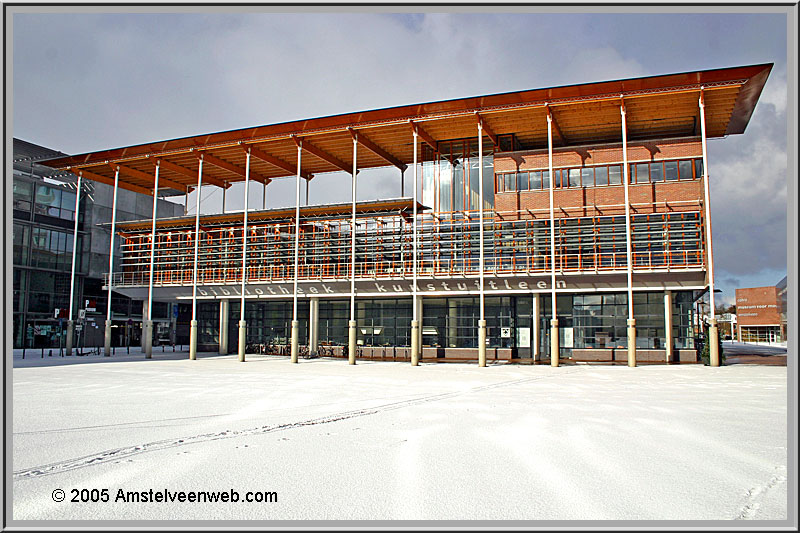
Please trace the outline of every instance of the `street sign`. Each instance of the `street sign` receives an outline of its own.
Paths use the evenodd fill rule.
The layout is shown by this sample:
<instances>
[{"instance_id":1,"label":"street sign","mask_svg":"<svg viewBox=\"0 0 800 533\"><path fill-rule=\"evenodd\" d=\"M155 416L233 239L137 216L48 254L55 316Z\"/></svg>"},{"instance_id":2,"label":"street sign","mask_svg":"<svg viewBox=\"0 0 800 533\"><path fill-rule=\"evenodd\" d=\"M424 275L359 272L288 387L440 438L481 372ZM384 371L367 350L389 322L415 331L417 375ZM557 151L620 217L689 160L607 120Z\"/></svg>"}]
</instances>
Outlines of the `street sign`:
<instances>
[{"instance_id":1,"label":"street sign","mask_svg":"<svg viewBox=\"0 0 800 533\"><path fill-rule=\"evenodd\" d=\"M54 318L59 318L60 310L59 308L55 308L54 313Z\"/></svg>"},{"instance_id":2,"label":"street sign","mask_svg":"<svg viewBox=\"0 0 800 533\"><path fill-rule=\"evenodd\" d=\"M84 309L79 309L78 318L81 320L85 319L86 314L86 310Z\"/></svg>"},{"instance_id":3,"label":"street sign","mask_svg":"<svg viewBox=\"0 0 800 533\"><path fill-rule=\"evenodd\" d=\"M502 327L501 330L501 338L510 338L511 336L511 328L509 327Z\"/></svg>"},{"instance_id":4,"label":"street sign","mask_svg":"<svg viewBox=\"0 0 800 533\"><path fill-rule=\"evenodd\" d=\"M177 304L173 305L173 317L177 319L178 317L179 312L179 308Z\"/></svg>"}]
</instances>

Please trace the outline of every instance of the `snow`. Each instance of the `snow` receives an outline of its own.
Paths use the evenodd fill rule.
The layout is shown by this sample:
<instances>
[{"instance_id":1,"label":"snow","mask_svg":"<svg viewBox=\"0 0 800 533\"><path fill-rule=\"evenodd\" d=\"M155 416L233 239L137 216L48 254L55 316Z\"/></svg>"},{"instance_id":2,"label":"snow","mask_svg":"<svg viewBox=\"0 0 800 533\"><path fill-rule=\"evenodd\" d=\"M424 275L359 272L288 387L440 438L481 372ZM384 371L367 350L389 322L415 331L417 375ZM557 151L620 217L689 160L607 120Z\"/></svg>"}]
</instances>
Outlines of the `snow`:
<instances>
[{"instance_id":1,"label":"snow","mask_svg":"<svg viewBox=\"0 0 800 533\"><path fill-rule=\"evenodd\" d=\"M250 355L244 364L232 356L200 354L197 361L189 361L186 353L155 352L152 361L138 355L15 358L13 373L13 519L222 520L446 519L531 520L666 519L787 519L787 367L736 365L713 368L697 365L627 367L598 365L542 366L451 364L423 364L416 368L402 362L362 362L352 367L344 360L302 360L294 366L286 358ZM278 492L278 503L114 503L117 490L130 491L256 491ZM70 503L72 489L109 489L111 502ZM65 490L67 501L53 502L54 489Z\"/></svg>"}]
</instances>

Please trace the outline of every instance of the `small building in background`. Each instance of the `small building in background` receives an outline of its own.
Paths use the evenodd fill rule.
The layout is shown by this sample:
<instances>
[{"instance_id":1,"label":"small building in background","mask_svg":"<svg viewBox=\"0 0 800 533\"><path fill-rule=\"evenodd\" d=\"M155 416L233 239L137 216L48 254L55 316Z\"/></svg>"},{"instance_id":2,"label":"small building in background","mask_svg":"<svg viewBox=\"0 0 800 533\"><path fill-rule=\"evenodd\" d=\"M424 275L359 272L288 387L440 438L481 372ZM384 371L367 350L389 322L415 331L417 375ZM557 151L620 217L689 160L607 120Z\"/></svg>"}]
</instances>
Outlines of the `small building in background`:
<instances>
[{"instance_id":1,"label":"small building in background","mask_svg":"<svg viewBox=\"0 0 800 533\"><path fill-rule=\"evenodd\" d=\"M736 296L737 318L739 329L737 338L741 342L753 342L780 343L786 341L786 277L775 286L736 289Z\"/></svg>"}]
</instances>

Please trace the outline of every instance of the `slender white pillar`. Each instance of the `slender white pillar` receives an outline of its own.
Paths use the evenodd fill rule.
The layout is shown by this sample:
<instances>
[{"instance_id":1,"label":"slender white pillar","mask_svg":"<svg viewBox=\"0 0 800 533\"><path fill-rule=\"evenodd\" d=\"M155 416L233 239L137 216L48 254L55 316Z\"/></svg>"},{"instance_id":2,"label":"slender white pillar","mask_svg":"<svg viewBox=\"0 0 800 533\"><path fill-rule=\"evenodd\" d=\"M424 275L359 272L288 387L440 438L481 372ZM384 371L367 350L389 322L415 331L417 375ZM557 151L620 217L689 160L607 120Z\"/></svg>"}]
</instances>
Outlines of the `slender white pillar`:
<instances>
[{"instance_id":1,"label":"slender white pillar","mask_svg":"<svg viewBox=\"0 0 800 533\"><path fill-rule=\"evenodd\" d=\"M673 354L674 350L673 345L674 344L672 328L672 294L670 290L665 290L664 295L665 332L665 361L669 363L674 361Z\"/></svg>"},{"instance_id":2,"label":"slender white pillar","mask_svg":"<svg viewBox=\"0 0 800 533\"><path fill-rule=\"evenodd\" d=\"M306 206L309 205L309 189L310 181L308 180L306 180L306 191L305 204Z\"/></svg>"},{"instance_id":3,"label":"slender white pillar","mask_svg":"<svg viewBox=\"0 0 800 533\"><path fill-rule=\"evenodd\" d=\"M194 243L193 272L192 301L192 317L190 325L190 359L195 361L197 350L198 325L197 318L197 294L198 272L199 231L200 210L202 181L203 154L199 156L198 179L196 191L196 217Z\"/></svg>"},{"instance_id":4,"label":"slender white pillar","mask_svg":"<svg viewBox=\"0 0 800 533\"><path fill-rule=\"evenodd\" d=\"M223 215L225 213L226 205L226 197L227 185L227 181L223 181L222 196L222 211Z\"/></svg>"},{"instance_id":5,"label":"slender white pillar","mask_svg":"<svg viewBox=\"0 0 800 533\"><path fill-rule=\"evenodd\" d=\"M189 188L187 185L185 192L185 200L184 205L183 214L185 217L188 213L188 202L189 192Z\"/></svg>"},{"instance_id":6,"label":"slender white pillar","mask_svg":"<svg viewBox=\"0 0 800 533\"><path fill-rule=\"evenodd\" d=\"M537 293L533 295L532 312L532 333L531 337L532 359L534 361L541 359L539 344L539 340L540 334L539 330L540 326L541 304L540 295Z\"/></svg>"},{"instance_id":7,"label":"slender white pillar","mask_svg":"<svg viewBox=\"0 0 800 533\"><path fill-rule=\"evenodd\" d=\"M299 340L298 323L298 291L299 247L300 221L300 189L301 171L302 149L302 140L298 145L298 159L296 181L296 201L295 224L294 275L293 304L293 318L291 324L291 363L298 363Z\"/></svg>"},{"instance_id":8,"label":"slender white pillar","mask_svg":"<svg viewBox=\"0 0 800 533\"><path fill-rule=\"evenodd\" d=\"M412 237L413 260L412 271L412 310L411 333L411 352L410 356L412 366L418 366L420 357L421 345L419 333L420 329L417 300L417 289L418 263L417 250L418 246L417 241L417 230L418 178L417 174L418 160L418 135L416 126L413 126L413 204Z\"/></svg>"},{"instance_id":9,"label":"slender white pillar","mask_svg":"<svg viewBox=\"0 0 800 533\"><path fill-rule=\"evenodd\" d=\"M319 313L319 298L317 297L310 298L309 313L309 330L308 334L309 352L310 355L317 355L318 349Z\"/></svg>"},{"instance_id":10,"label":"slender white pillar","mask_svg":"<svg viewBox=\"0 0 800 533\"><path fill-rule=\"evenodd\" d=\"M632 258L631 225L629 193L629 184L630 180L627 156L627 139L626 110L624 101L621 95L621 100L620 109L621 113L622 135L623 174L625 210L626 232L627 282L628 300L627 343L628 367L636 367L636 335L632 283L632 271L633 269Z\"/></svg>"},{"instance_id":11,"label":"slender white pillar","mask_svg":"<svg viewBox=\"0 0 800 533\"><path fill-rule=\"evenodd\" d=\"M263 185L262 194L262 210L266 210L267 185L266 181L261 185Z\"/></svg>"},{"instance_id":12,"label":"slender white pillar","mask_svg":"<svg viewBox=\"0 0 800 533\"><path fill-rule=\"evenodd\" d=\"M704 203L706 241L710 307L709 316L709 339L705 339L709 344L709 362L711 367L718 367L720 363L718 340L719 335L715 313L715 304L713 258L710 201L710 189L707 160L705 108L703 87L701 87L699 102L700 112L702 157L703 165Z\"/></svg>"},{"instance_id":13,"label":"slender white pillar","mask_svg":"<svg viewBox=\"0 0 800 533\"><path fill-rule=\"evenodd\" d=\"M223 355L228 353L229 349L229 337L228 333L229 325L229 318L230 300L226 299L219 300L219 353Z\"/></svg>"},{"instance_id":14,"label":"slender white pillar","mask_svg":"<svg viewBox=\"0 0 800 533\"><path fill-rule=\"evenodd\" d=\"M77 254L78 230L79 213L81 189L82 177L82 171L79 170L76 191L76 200L74 216L73 249L71 267L70 290L68 317L68 323L66 341L66 355L71 357L72 353L74 328L73 314L75 283L75 274Z\"/></svg>"},{"instance_id":15,"label":"slender white pillar","mask_svg":"<svg viewBox=\"0 0 800 533\"><path fill-rule=\"evenodd\" d=\"M484 275L485 268L484 245L484 204L483 163L483 145L482 122L478 119L478 152L479 174L479 244L480 248L479 253L479 303L478 340L478 361L480 367L486 367L486 335L485 302Z\"/></svg>"},{"instance_id":16,"label":"slender white pillar","mask_svg":"<svg viewBox=\"0 0 800 533\"><path fill-rule=\"evenodd\" d=\"M147 305L148 305L147 320L145 326L145 358L152 358L153 334L152 306L154 274L154 253L155 247L158 192L160 161L156 161L153 194L153 203L151 235L150 258L150 262Z\"/></svg>"},{"instance_id":17,"label":"slender white pillar","mask_svg":"<svg viewBox=\"0 0 800 533\"><path fill-rule=\"evenodd\" d=\"M242 248L242 269L241 292L240 311L238 353L240 363L245 361L246 341L245 296L247 273L247 251L248 229L249 188L251 150L249 147L246 152L245 182L244 193L243 235Z\"/></svg>"},{"instance_id":18,"label":"slender white pillar","mask_svg":"<svg viewBox=\"0 0 800 533\"><path fill-rule=\"evenodd\" d=\"M356 348L357 344L356 335L355 302L355 272L356 220L356 190L357 168L357 149L358 143L356 133L353 138L353 163L352 186L352 207L351 230L351 279L350 312L348 343L348 360L350 365L356 365Z\"/></svg>"},{"instance_id":19,"label":"slender white pillar","mask_svg":"<svg viewBox=\"0 0 800 533\"><path fill-rule=\"evenodd\" d=\"M551 293L552 307L550 335L550 350L551 366L555 367L559 366L559 333L557 311L556 276L555 233L554 204L554 185L555 179L553 167L552 115L548 106L547 111L548 135L548 155L549 177L550 186L549 191L550 223L551 267Z\"/></svg>"},{"instance_id":20,"label":"slender white pillar","mask_svg":"<svg viewBox=\"0 0 800 533\"><path fill-rule=\"evenodd\" d=\"M112 286L113 280L113 262L114 250L115 230L117 199L119 172L119 168L120 167L116 166L112 205L112 215L109 252L109 271L107 285L108 296L107 297L107 315L105 323L104 340L104 355L107 357L111 355L111 332L112 328L111 313Z\"/></svg>"}]
</instances>

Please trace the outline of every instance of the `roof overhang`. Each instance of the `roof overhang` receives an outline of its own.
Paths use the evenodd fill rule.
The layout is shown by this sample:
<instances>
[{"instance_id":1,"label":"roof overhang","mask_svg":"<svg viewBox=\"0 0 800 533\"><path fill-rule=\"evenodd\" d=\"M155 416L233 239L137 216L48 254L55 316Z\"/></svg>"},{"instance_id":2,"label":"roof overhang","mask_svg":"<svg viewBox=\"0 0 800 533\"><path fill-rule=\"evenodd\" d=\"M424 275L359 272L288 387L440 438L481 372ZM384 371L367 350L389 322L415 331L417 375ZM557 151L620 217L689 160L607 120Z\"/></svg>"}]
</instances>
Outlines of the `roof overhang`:
<instances>
[{"instance_id":1,"label":"roof overhang","mask_svg":"<svg viewBox=\"0 0 800 533\"><path fill-rule=\"evenodd\" d=\"M546 115L554 119L558 145L576 145L589 142L619 141L621 136L619 107L624 100L629 140L699 136L699 94L703 90L708 138L744 132L773 65L764 64L520 91L363 111L187 137L50 159L42 163L57 169L92 173L88 178L112 184L116 166L125 167L120 176L120 186L138 192L153 191L155 164L160 161L160 185L187 191L196 186L200 159L204 155L203 182L225 187L245 179L246 153L250 149L250 177L263 183L297 173L298 146L302 145L300 167L303 178L310 179L316 174L352 169L353 139L360 143L357 165L359 169L393 166L403 169L413 161L413 127L427 144L435 145L439 141L477 136L478 122L492 142L499 135L514 133L527 147L547 147Z\"/></svg>"},{"instance_id":2,"label":"roof overhang","mask_svg":"<svg viewBox=\"0 0 800 533\"><path fill-rule=\"evenodd\" d=\"M356 203L356 213L357 217L388 215L404 217L413 211L413 198L397 198L392 199L369 201ZM323 204L307 206L300 206L300 216L304 223L317 220L352 216L352 203ZM248 223L253 224L260 222L272 222L284 220L293 220L296 214L296 207L286 207L273 209L248 211ZM243 221L244 211L222 214L200 215L200 225L207 228L214 227L240 225ZM196 222L196 215L188 215L179 217L157 218L156 229L194 229ZM123 233L151 232L152 228L152 219L116 222L116 229ZM417 202L417 208L420 213L428 208ZM98 224L100 226L111 226L109 222Z\"/></svg>"}]
</instances>

